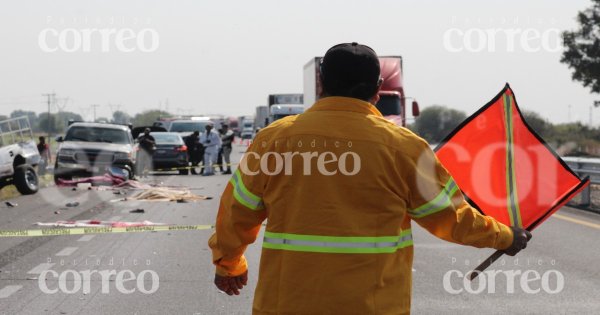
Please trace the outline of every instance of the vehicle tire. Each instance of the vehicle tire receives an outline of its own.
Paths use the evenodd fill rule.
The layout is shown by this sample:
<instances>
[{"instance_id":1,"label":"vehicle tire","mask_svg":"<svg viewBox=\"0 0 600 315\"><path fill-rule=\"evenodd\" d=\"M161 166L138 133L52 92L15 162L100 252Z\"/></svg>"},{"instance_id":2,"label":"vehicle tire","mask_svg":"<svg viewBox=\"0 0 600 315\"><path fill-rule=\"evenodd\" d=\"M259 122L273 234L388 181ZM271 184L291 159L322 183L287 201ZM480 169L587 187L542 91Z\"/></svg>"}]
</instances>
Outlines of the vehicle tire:
<instances>
[{"instance_id":1,"label":"vehicle tire","mask_svg":"<svg viewBox=\"0 0 600 315\"><path fill-rule=\"evenodd\" d=\"M187 175L189 174L189 170L187 169L180 169L179 171L179 175Z\"/></svg>"},{"instance_id":2,"label":"vehicle tire","mask_svg":"<svg viewBox=\"0 0 600 315\"><path fill-rule=\"evenodd\" d=\"M15 186L19 192L23 195L29 195L34 194L38 191L39 187L39 181L36 173L33 167L29 165L21 165L16 167L14 176L13 181Z\"/></svg>"}]
</instances>

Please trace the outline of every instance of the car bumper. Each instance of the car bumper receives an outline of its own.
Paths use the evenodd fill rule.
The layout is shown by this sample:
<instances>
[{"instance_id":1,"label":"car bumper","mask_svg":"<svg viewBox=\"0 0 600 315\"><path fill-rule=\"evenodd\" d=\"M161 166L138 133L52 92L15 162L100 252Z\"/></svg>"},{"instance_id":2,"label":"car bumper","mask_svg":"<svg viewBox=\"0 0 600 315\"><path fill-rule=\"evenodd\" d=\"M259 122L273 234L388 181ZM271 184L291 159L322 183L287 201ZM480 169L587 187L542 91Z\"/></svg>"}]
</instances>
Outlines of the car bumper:
<instances>
[{"instance_id":1,"label":"car bumper","mask_svg":"<svg viewBox=\"0 0 600 315\"><path fill-rule=\"evenodd\" d=\"M57 162L55 172L57 173L70 174L75 173L79 174L83 173L90 174L97 174L104 173L111 167L124 167L126 166L133 170L133 162L129 161L118 161L113 163L107 163L85 164L77 163Z\"/></svg>"}]
</instances>

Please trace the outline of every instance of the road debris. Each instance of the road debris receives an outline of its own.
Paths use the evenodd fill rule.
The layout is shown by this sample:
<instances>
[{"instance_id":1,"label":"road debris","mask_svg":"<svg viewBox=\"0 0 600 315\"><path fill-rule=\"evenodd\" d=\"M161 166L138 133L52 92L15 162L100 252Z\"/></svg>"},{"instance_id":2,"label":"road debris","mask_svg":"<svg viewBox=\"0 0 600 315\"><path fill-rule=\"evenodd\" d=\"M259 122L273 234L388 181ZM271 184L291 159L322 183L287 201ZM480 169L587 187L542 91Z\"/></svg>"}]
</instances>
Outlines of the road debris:
<instances>
[{"instance_id":1,"label":"road debris","mask_svg":"<svg viewBox=\"0 0 600 315\"><path fill-rule=\"evenodd\" d=\"M80 203L78 202L70 202L65 205L67 207L76 207L80 205Z\"/></svg>"},{"instance_id":2,"label":"road debris","mask_svg":"<svg viewBox=\"0 0 600 315\"><path fill-rule=\"evenodd\" d=\"M213 198L211 197L194 194L186 189L177 188L161 187L152 187L127 198L123 198L115 200L112 200L112 202L133 200L144 201L171 201L180 203L191 202L201 200L208 200Z\"/></svg>"},{"instance_id":3,"label":"road debris","mask_svg":"<svg viewBox=\"0 0 600 315\"><path fill-rule=\"evenodd\" d=\"M145 210L143 209L135 209L128 212L132 213L145 213Z\"/></svg>"},{"instance_id":4,"label":"road debris","mask_svg":"<svg viewBox=\"0 0 600 315\"><path fill-rule=\"evenodd\" d=\"M10 208L17 207L18 205L17 203L13 203L8 201L4 203L6 204L6 206Z\"/></svg>"}]
</instances>

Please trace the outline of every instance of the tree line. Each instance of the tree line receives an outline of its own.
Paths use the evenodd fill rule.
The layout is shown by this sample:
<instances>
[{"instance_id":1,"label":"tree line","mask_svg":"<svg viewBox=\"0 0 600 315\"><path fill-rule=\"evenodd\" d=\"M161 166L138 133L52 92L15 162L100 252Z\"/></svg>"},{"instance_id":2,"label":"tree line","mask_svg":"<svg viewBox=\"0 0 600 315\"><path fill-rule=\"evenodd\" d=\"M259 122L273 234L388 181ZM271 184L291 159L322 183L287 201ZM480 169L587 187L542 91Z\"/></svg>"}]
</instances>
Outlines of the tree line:
<instances>
[{"instance_id":1,"label":"tree line","mask_svg":"<svg viewBox=\"0 0 600 315\"><path fill-rule=\"evenodd\" d=\"M3 120L25 116L28 117L31 127L34 132L49 132L56 134L62 133L67 129L69 120L76 121L84 121L84 119L80 114L68 111L61 111L57 113L50 113L44 112L39 114L33 111L25 110L14 110L8 115L4 115L0 114L0 120ZM147 110L132 116L123 111L115 111L111 118L101 117L97 118L95 122L122 124L131 124L135 126L146 126L150 125L159 118L164 117L173 117L170 113L158 110Z\"/></svg>"},{"instance_id":2,"label":"tree line","mask_svg":"<svg viewBox=\"0 0 600 315\"><path fill-rule=\"evenodd\" d=\"M531 111L523 111L523 117L527 124L551 146L560 156L586 156L595 157L600 156L600 128L588 126L578 122L554 124L543 118L538 113ZM434 105L426 108L421 111L421 115L416 118L415 122L407 126L417 134L433 144L439 143L462 122L467 118L466 114L462 111L438 105Z\"/></svg>"}]
</instances>

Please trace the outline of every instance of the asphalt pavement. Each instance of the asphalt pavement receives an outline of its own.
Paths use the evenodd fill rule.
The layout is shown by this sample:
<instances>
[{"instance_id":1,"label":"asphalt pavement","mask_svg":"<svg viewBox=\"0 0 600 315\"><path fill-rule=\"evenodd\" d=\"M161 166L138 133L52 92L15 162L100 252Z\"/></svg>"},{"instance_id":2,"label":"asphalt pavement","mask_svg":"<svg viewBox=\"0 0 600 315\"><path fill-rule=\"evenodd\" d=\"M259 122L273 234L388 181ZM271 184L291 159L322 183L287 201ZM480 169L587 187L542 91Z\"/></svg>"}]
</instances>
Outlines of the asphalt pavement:
<instances>
[{"instance_id":1,"label":"asphalt pavement","mask_svg":"<svg viewBox=\"0 0 600 315\"><path fill-rule=\"evenodd\" d=\"M207 241L212 230L85 235L0 238L0 314L250 314L260 255L260 241L248 248L247 255L249 262L249 284L239 296L230 297L218 291L212 284L214 273ZM596 245L600 237L600 215L565 207L533 233L534 237L526 250L514 257L503 257L471 284L464 276L494 251L460 246L437 239L418 226L413 226L415 253L413 272L413 314L600 314L600 248ZM212 224L215 219L220 195L230 177L226 174L209 177L162 174L143 180L149 183L189 187L196 194L210 196L214 199L187 203L134 201L112 201L125 196L103 191L48 187L33 196L22 196L11 200L17 207L0 206L0 231L20 229L37 229L34 223L73 220L149 221L159 223L183 225ZM235 146L233 159L238 161L245 146ZM66 202L80 202L78 207L65 207ZM145 213L129 213L136 208L143 208Z\"/></svg>"}]
</instances>

